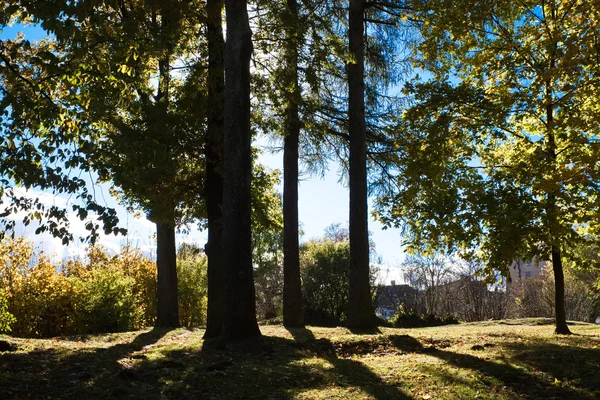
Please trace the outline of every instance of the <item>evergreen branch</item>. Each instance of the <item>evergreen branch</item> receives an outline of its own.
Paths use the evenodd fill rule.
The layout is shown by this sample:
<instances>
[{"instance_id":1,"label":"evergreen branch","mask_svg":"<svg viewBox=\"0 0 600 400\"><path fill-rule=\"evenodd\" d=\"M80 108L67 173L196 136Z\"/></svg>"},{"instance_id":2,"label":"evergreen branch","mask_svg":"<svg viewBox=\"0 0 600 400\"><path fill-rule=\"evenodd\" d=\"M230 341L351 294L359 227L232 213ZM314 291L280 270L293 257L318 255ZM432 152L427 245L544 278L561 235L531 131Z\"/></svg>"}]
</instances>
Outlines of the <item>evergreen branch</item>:
<instances>
[{"instance_id":1,"label":"evergreen branch","mask_svg":"<svg viewBox=\"0 0 600 400\"><path fill-rule=\"evenodd\" d=\"M377 20L368 18L364 18L364 21L367 22L378 24L388 25L390 26L394 26L397 25L393 22L385 21L381 20Z\"/></svg>"}]
</instances>

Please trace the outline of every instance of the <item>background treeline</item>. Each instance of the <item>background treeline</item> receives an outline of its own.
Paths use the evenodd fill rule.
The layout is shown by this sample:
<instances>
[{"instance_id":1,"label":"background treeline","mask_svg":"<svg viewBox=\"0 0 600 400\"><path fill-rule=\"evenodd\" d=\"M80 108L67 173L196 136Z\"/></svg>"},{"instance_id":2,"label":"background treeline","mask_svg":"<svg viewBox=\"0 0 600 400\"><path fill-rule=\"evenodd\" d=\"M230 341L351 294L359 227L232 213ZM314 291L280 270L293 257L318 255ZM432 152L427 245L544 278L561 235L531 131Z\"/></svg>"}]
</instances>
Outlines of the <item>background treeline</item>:
<instances>
[{"instance_id":1,"label":"background treeline","mask_svg":"<svg viewBox=\"0 0 600 400\"><path fill-rule=\"evenodd\" d=\"M155 263L136 249L124 248L115 255L99 246L89 247L83 260L53 261L43 253L36 252L32 244L21 238L3 240L0 244L0 281L4 289L0 294L0 331L26 337L39 337L132 330L154 325L157 311L156 296L157 276ZM393 326L402 327L428 326L495 319L537 317L554 317L554 278L548 267L543 268L540 276L513 282L489 284L481 275L481 266L463 261L457 262L441 257L408 256L401 266L406 284L382 285L382 273L375 263L371 267L372 307L383 317L387 317ZM350 271L348 229L336 224L328 228L322 238L309 240L300 247L300 263L304 317L307 324L322 326L338 326L346 323L349 291L348 278ZM264 323L282 323L283 291L282 231L265 231L253 238L257 316ZM179 325L186 327L200 327L206 324L207 300L207 257L199 247L184 243L177 250ZM593 322L600 314L600 274L594 269L588 270L569 265L565 270L565 302L568 320Z\"/></svg>"},{"instance_id":2,"label":"background treeline","mask_svg":"<svg viewBox=\"0 0 600 400\"><path fill-rule=\"evenodd\" d=\"M546 263L542 266L540 275L529 278L491 282L481 274L482 266L462 261L455 261L440 256L428 257L415 255L407 257L401 267L407 284L379 288L380 306L395 310L393 321L397 326L405 326L423 323L428 319L433 325L437 321L452 319L468 322L495 319L538 317L546 317L551 318L555 316L555 283L550 264ZM570 264L565 267L565 305L567 319L579 321L592 322L600 315L600 273L595 269Z\"/></svg>"},{"instance_id":3,"label":"background treeline","mask_svg":"<svg viewBox=\"0 0 600 400\"><path fill-rule=\"evenodd\" d=\"M507 316L512 318L527 317L554 317L554 278L550 269L544 269L541 276L524 280L512 286L508 293L510 306L507 311ZM567 320L594 322L600 315L600 282L598 272L591 272L566 269L565 274L565 304Z\"/></svg>"}]
</instances>

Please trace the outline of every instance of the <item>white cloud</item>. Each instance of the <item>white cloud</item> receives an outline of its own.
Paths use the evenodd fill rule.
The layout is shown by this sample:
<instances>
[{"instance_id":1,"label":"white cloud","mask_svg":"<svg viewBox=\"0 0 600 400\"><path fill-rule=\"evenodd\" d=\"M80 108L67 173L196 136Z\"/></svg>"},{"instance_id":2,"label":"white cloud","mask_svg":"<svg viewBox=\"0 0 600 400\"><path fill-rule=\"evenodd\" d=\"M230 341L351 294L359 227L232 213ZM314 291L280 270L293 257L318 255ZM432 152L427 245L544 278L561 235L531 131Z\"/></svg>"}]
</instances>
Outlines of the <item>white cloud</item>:
<instances>
[{"instance_id":1,"label":"white cloud","mask_svg":"<svg viewBox=\"0 0 600 400\"><path fill-rule=\"evenodd\" d=\"M88 221L95 221L93 217L83 221L73 212L68 212L69 232L73 234L75 240L67 246L63 245L62 240L54 237L48 232L35 235L35 231L39 226L38 221L32 221L27 227L23 223L23 219L27 212L21 211L6 218L15 221L15 235L24 237L33 243L36 249L52 257L55 261L73 258L84 258L87 243L82 243L80 239L88 237L89 231L84 227ZM98 243L103 246L111 253L117 253L124 247L128 245L139 250L146 256L155 260L156 255L155 224L144 217L128 214L124 208L116 205L115 208L120 219L120 225L128 231L128 236L99 234ZM39 200L44 205L70 209L70 203L69 198L35 190L21 190L16 194ZM195 228L191 228L187 234L177 234L178 245L184 242L194 244L203 247L207 239L206 233ZM0 204L0 210L5 209Z\"/></svg>"},{"instance_id":2,"label":"white cloud","mask_svg":"<svg viewBox=\"0 0 600 400\"><path fill-rule=\"evenodd\" d=\"M405 284L406 282L404 276L403 270L399 265L379 264L374 267L379 269L379 281L386 285L391 285L392 280L396 285Z\"/></svg>"},{"instance_id":3,"label":"white cloud","mask_svg":"<svg viewBox=\"0 0 600 400\"><path fill-rule=\"evenodd\" d=\"M33 243L36 249L50 256L54 259L61 259L82 257L85 253L86 243L82 243L81 239L87 237L89 232L85 227L88 222L95 222L95 218L89 218L83 221L72 211L67 212L69 224L69 232L74 236L75 240L67 246L63 245L62 240L58 238L53 237L50 233L46 232L39 234L35 234L36 229L40 226L39 221L32 221L26 226L23 222L23 218L28 214L24 210L8 216L6 219L14 221L15 225L14 233L18 236L22 236ZM22 190L16 189L15 194L37 200L46 207L53 206L69 210L71 203L69 197L61 196L37 190ZM110 252L118 252L121 247L120 241L123 237L118 237L111 235L99 234L99 243L106 247ZM5 205L1 205L0 209L4 211Z\"/></svg>"}]
</instances>

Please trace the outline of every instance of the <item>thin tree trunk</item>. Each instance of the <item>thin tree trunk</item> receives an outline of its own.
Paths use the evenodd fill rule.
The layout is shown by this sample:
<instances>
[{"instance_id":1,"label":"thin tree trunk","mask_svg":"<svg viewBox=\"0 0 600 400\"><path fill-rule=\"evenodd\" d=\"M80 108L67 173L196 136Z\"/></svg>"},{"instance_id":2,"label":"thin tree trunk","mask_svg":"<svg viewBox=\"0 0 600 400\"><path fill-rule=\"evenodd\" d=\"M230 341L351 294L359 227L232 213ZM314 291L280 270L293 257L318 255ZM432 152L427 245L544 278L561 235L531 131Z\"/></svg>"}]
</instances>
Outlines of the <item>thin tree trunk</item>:
<instances>
[{"instance_id":1,"label":"thin tree trunk","mask_svg":"<svg viewBox=\"0 0 600 400\"><path fill-rule=\"evenodd\" d=\"M556 212L556 204L555 195L552 193L548 195L548 203L549 203L547 211L549 215L550 222L551 248L553 270L555 281L555 315L556 321L555 333L560 334L571 334L566 321L565 300L565 292L564 275L560 247L556 242L557 240L555 233L557 223Z\"/></svg>"},{"instance_id":2,"label":"thin tree trunk","mask_svg":"<svg viewBox=\"0 0 600 400\"><path fill-rule=\"evenodd\" d=\"M559 244L557 236L558 220L556 202L557 189L553 189L548 195L547 215L548 215L552 257L553 271L555 279L555 312L556 324L555 333L560 334L571 334L566 321L566 317L564 295L564 276ZM551 168L554 170L556 166L556 139L554 135L554 108L553 104L551 82L547 81L546 85L548 106L546 107L547 125L547 149ZM550 58L550 70L555 69L555 63L554 54Z\"/></svg>"},{"instance_id":3,"label":"thin tree trunk","mask_svg":"<svg viewBox=\"0 0 600 400\"><path fill-rule=\"evenodd\" d=\"M290 98L286 101L285 118L284 161L283 213L284 223L284 238L283 242L284 260L283 316L284 326L299 327L304 325L303 319L299 256L299 245L298 186L299 170L298 166L299 152L299 138L301 126L298 103L301 95L298 83L298 43L295 23L298 19L298 5L296 0L288 0L287 3L290 16L286 34L286 59L288 65L285 73L286 77L285 88L293 88Z\"/></svg>"},{"instance_id":4,"label":"thin tree trunk","mask_svg":"<svg viewBox=\"0 0 600 400\"><path fill-rule=\"evenodd\" d=\"M157 233L157 270L158 274L157 279L158 283L157 294L158 301L156 326L169 327L177 327L179 326L176 258L175 226L174 222L168 223L156 223Z\"/></svg>"},{"instance_id":5,"label":"thin tree trunk","mask_svg":"<svg viewBox=\"0 0 600 400\"><path fill-rule=\"evenodd\" d=\"M349 19L349 50L354 59L347 64L347 69L349 90L348 109L350 144L349 171L350 213L349 221L350 239L350 260L351 266L349 282L348 326L354 328L368 328L373 326L375 321L370 297L369 266L368 215L367 191L366 150L366 128L364 95L365 91L364 74L364 0L350 0Z\"/></svg>"},{"instance_id":6,"label":"thin tree trunk","mask_svg":"<svg viewBox=\"0 0 600 400\"><path fill-rule=\"evenodd\" d=\"M563 270L562 261L559 248L556 246L552 246L552 261L555 280L555 308L556 324L555 333L560 334L572 334L566 322L565 299L564 293L565 289L564 275Z\"/></svg>"},{"instance_id":7,"label":"thin tree trunk","mask_svg":"<svg viewBox=\"0 0 600 400\"><path fill-rule=\"evenodd\" d=\"M226 267L225 308L222 336L226 339L241 339L261 335L256 320L255 293L253 279L251 225L251 192L250 188L252 164L251 155L250 110L250 57L253 49L246 0L225 0L226 10L227 36L225 51L225 78L224 163L223 234L224 258Z\"/></svg>"},{"instance_id":8,"label":"thin tree trunk","mask_svg":"<svg viewBox=\"0 0 600 400\"><path fill-rule=\"evenodd\" d=\"M204 338L210 338L219 337L223 325L225 272L223 248L222 225L223 191L223 127L224 105L224 42L222 24L222 18L223 0L207 0L208 75L208 86L209 108L205 155L206 159L206 171L205 194L208 222L208 241L205 248L208 259L207 273L208 277L208 294L207 323Z\"/></svg>"}]
</instances>

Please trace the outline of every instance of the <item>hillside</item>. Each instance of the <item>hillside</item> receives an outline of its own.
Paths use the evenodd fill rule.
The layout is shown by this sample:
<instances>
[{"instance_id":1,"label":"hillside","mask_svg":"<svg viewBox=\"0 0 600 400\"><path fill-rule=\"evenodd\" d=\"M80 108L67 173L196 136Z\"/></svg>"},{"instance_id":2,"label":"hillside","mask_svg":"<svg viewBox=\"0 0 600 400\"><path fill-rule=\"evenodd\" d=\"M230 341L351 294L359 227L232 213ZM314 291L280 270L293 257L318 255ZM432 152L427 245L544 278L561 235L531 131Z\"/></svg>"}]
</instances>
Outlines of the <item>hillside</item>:
<instances>
[{"instance_id":1,"label":"hillside","mask_svg":"<svg viewBox=\"0 0 600 400\"><path fill-rule=\"evenodd\" d=\"M282 399L290 398L307 399L458 399L514 399L518 398L557 399L600 398L600 327L580 323L570 326L576 334L570 337L555 337L550 320L530 319L465 324L438 328L406 329L381 328L379 333L356 335L343 328L310 328L289 331L279 326L262 327L263 339L223 346L217 342L202 342L202 330L158 330L40 340L3 337L17 350L0 353L0 399L97 399L120 398L159 399L225 399L229 398Z\"/></svg>"}]
</instances>

